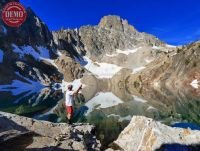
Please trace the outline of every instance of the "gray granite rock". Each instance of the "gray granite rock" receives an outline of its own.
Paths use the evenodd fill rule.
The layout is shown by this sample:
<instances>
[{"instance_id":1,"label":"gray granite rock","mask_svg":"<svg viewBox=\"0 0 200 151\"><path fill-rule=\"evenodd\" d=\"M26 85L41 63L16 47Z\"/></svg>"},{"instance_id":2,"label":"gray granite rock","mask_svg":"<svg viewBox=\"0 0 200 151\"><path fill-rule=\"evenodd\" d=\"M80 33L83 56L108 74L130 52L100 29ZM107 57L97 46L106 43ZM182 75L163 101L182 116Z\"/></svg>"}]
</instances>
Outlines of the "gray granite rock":
<instances>
[{"instance_id":1,"label":"gray granite rock","mask_svg":"<svg viewBox=\"0 0 200 151\"><path fill-rule=\"evenodd\" d=\"M60 150L68 150L66 149L73 150L79 150L83 151L90 150L100 150L100 142L96 138L94 134L95 128L94 126L87 124L76 124L70 125L63 123L58 124L44 121L38 121L33 119L12 114L8 113L0 112L0 149L2 150L11 149L7 147L11 144L15 144L15 146L11 146L12 149L31 150ZM17 141L17 143L14 142Z\"/></svg>"},{"instance_id":2,"label":"gray granite rock","mask_svg":"<svg viewBox=\"0 0 200 151\"><path fill-rule=\"evenodd\" d=\"M179 150L196 150L200 149L200 146L198 146L200 143L200 131L187 129L177 128L173 128L160 123L149 118L144 117L140 116L137 116L133 117L130 123L121 133L117 139L112 145L113 149L111 148L107 150L110 151L114 150L135 151L147 151L170 150L170 151L177 148Z\"/></svg>"}]
</instances>

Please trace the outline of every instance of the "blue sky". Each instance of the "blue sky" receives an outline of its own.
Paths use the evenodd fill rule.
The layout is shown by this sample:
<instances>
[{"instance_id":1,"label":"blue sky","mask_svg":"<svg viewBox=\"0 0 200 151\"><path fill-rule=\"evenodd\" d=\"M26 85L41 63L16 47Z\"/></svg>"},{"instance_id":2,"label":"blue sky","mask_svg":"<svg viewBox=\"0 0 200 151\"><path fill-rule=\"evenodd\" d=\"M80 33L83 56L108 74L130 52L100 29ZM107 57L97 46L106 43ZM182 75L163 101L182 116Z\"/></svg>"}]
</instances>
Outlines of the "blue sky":
<instances>
[{"instance_id":1,"label":"blue sky","mask_svg":"<svg viewBox=\"0 0 200 151\"><path fill-rule=\"evenodd\" d=\"M36 13L48 26L52 30L57 30L62 27L67 28L74 28L79 27L83 25L96 25L100 20L103 16L111 14L112 15L117 15L123 18L128 20L130 24L140 31L150 33L156 36L160 39L170 44L176 45L180 45L189 43L196 40L200 39L200 0L47 0L20 0L26 7L30 6Z\"/></svg>"}]
</instances>

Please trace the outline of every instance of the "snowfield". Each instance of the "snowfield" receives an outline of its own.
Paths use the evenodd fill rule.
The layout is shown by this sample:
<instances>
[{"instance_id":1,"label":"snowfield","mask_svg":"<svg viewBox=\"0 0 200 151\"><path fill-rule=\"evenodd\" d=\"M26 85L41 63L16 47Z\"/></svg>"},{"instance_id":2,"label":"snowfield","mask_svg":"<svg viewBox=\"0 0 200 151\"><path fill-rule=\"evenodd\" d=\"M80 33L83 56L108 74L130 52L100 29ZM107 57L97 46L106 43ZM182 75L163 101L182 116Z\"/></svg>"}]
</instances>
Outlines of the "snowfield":
<instances>
[{"instance_id":1,"label":"snowfield","mask_svg":"<svg viewBox=\"0 0 200 151\"><path fill-rule=\"evenodd\" d=\"M166 47L171 48L176 48L176 46L172 45L166 44Z\"/></svg>"},{"instance_id":2,"label":"snowfield","mask_svg":"<svg viewBox=\"0 0 200 151\"><path fill-rule=\"evenodd\" d=\"M154 59L150 59L146 58L145 61L147 63L152 63L150 62L154 61Z\"/></svg>"},{"instance_id":3,"label":"snowfield","mask_svg":"<svg viewBox=\"0 0 200 151\"><path fill-rule=\"evenodd\" d=\"M137 96L134 96L133 94L134 101L141 102L142 103L146 103L147 101L148 100L144 100L144 99Z\"/></svg>"},{"instance_id":4,"label":"snowfield","mask_svg":"<svg viewBox=\"0 0 200 151\"><path fill-rule=\"evenodd\" d=\"M129 55L129 54L137 52L138 50L142 48L143 47L137 47L139 48L125 50L116 49L117 53L126 54L124 55Z\"/></svg>"},{"instance_id":5,"label":"snowfield","mask_svg":"<svg viewBox=\"0 0 200 151\"><path fill-rule=\"evenodd\" d=\"M4 62L3 61L3 57L4 53L3 50L0 49L0 63Z\"/></svg>"},{"instance_id":6,"label":"snowfield","mask_svg":"<svg viewBox=\"0 0 200 151\"><path fill-rule=\"evenodd\" d=\"M162 49L162 47L159 47L154 45L152 48L158 50Z\"/></svg>"},{"instance_id":7,"label":"snowfield","mask_svg":"<svg viewBox=\"0 0 200 151\"><path fill-rule=\"evenodd\" d=\"M108 57L113 57L118 56L118 54L104 54Z\"/></svg>"},{"instance_id":8,"label":"snowfield","mask_svg":"<svg viewBox=\"0 0 200 151\"><path fill-rule=\"evenodd\" d=\"M141 71L146 68L145 66L141 66L141 67L134 68L132 74L139 73L137 72Z\"/></svg>"},{"instance_id":9,"label":"snowfield","mask_svg":"<svg viewBox=\"0 0 200 151\"><path fill-rule=\"evenodd\" d=\"M87 62L87 63L84 67L95 75L100 78L112 78L113 74L114 75L122 69L122 67L112 64L106 63L102 63L94 62L87 57L84 57L84 58Z\"/></svg>"},{"instance_id":10,"label":"snowfield","mask_svg":"<svg viewBox=\"0 0 200 151\"><path fill-rule=\"evenodd\" d=\"M54 66L54 67L58 68L58 67L55 63L53 59L50 59L50 57L49 50L46 48L42 46L37 46L37 50L36 50L31 46L26 46L18 47L17 45L13 44L12 45L13 49L14 47L13 52L14 52L20 55L20 58L22 58L26 55L31 55L34 59L39 61L43 60L48 62ZM61 55L60 51L59 53L58 51L58 55Z\"/></svg>"},{"instance_id":11,"label":"snowfield","mask_svg":"<svg viewBox=\"0 0 200 151\"><path fill-rule=\"evenodd\" d=\"M196 79L194 80L190 83L190 84L193 88L198 89L200 85L198 80Z\"/></svg>"},{"instance_id":12,"label":"snowfield","mask_svg":"<svg viewBox=\"0 0 200 151\"><path fill-rule=\"evenodd\" d=\"M43 60L50 63L52 65L58 69L58 67L54 61L55 60L51 59L44 58L41 60Z\"/></svg>"},{"instance_id":13,"label":"snowfield","mask_svg":"<svg viewBox=\"0 0 200 151\"><path fill-rule=\"evenodd\" d=\"M32 46L26 46L18 47L17 45L13 44L12 45L13 49L14 47L13 52L14 52L19 54L20 56L20 58L22 58L26 55L30 55L35 59L41 61L39 60L45 59L49 59L50 57L49 50L46 48L42 46L38 46L36 51Z\"/></svg>"},{"instance_id":14,"label":"snowfield","mask_svg":"<svg viewBox=\"0 0 200 151\"><path fill-rule=\"evenodd\" d=\"M112 92L101 92L99 93L85 104L86 107L87 105L88 109L86 113L86 115L87 115L95 109L107 108L110 107L115 106L119 104L123 103L123 101L112 93Z\"/></svg>"}]
</instances>

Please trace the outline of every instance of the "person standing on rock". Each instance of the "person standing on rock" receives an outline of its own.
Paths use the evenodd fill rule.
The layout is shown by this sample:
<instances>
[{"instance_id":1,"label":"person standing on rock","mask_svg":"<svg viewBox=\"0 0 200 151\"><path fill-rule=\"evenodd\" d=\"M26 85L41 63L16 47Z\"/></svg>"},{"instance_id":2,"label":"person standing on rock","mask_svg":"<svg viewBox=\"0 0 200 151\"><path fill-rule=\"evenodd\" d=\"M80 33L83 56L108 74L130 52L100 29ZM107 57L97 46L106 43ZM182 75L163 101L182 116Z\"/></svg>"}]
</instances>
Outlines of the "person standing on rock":
<instances>
[{"instance_id":1,"label":"person standing on rock","mask_svg":"<svg viewBox=\"0 0 200 151\"><path fill-rule=\"evenodd\" d=\"M75 97L82 88L82 85L80 85L78 89L75 91L73 91L73 85L68 85L68 91L66 93L65 101L67 116L69 125L70 124L72 123L73 111L74 99L74 95Z\"/></svg>"}]
</instances>

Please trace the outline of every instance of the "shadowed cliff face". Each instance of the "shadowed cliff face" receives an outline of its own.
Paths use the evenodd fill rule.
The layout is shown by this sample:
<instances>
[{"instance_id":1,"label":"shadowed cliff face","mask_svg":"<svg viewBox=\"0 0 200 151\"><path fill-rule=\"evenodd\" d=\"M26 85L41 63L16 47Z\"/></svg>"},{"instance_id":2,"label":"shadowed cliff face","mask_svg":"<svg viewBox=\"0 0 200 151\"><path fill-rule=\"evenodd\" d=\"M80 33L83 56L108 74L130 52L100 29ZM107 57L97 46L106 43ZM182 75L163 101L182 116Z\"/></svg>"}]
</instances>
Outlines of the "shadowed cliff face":
<instances>
[{"instance_id":1,"label":"shadowed cliff face","mask_svg":"<svg viewBox=\"0 0 200 151\"><path fill-rule=\"evenodd\" d=\"M33 11L29 8L27 8L27 18L25 22L18 28L13 28L8 26L4 24L0 18L0 42L1 40L0 47L2 60L0 66L0 70L2 71L0 75L1 77L0 84L6 84L11 83L12 80L16 79L16 72L19 72L23 76L32 80L38 80L48 85L53 79L50 80L50 76L53 76L53 74L57 74L57 78L61 80L61 76L57 70L52 64L47 61L43 61L46 59L53 59L56 57L55 50L55 46L53 42L53 37L51 33L48 28ZM0 2L0 16L2 8L6 3L11 1L4 0Z\"/></svg>"},{"instance_id":2,"label":"shadowed cliff face","mask_svg":"<svg viewBox=\"0 0 200 151\"><path fill-rule=\"evenodd\" d=\"M26 8L27 14L27 19L19 28L15 28L9 27L3 23L2 19L0 19L0 94L1 102L0 109L5 111L10 112L27 115L27 116L34 115L31 113L39 112L43 111L50 107L55 106L57 101L59 101L59 97L56 98L51 91L49 87L52 83L57 82L62 80L63 76L58 70L54 62L54 61L58 56L56 52L56 47L53 41L53 37L47 26L30 8ZM2 0L0 3L0 16L3 6L12 0ZM47 99L46 105L43 101ZM53 103L50 101L54 100Z\"/></svg>"},{"instance_id":3,"label":"shadowed cliff face","mask_svg":"<svg viewBox=\"0 0 200 151\"><path fill-rule=\"evenodd\" d=\"M1 29L3 26L6 30L6 34L4 34L3 38L1 35L2 34L4 33L0 33L0 39L1 37L2 42L8 45L8 43L13 43L19 46L24 45L30 45L47 46L52 47L54 46L53 39L52 35L47 26L44 22L42 22L40 18L30 9L32 8L26 8L27 16L27 18L25 22L18 28L16 28L10 27L4 24L2 20L0 20L0 25ZM2 10L3 6L7 3L11 1L13 1L20 2L17 0L4 0L0 2L0 13Z\"/></svg>"}]
</instances>

